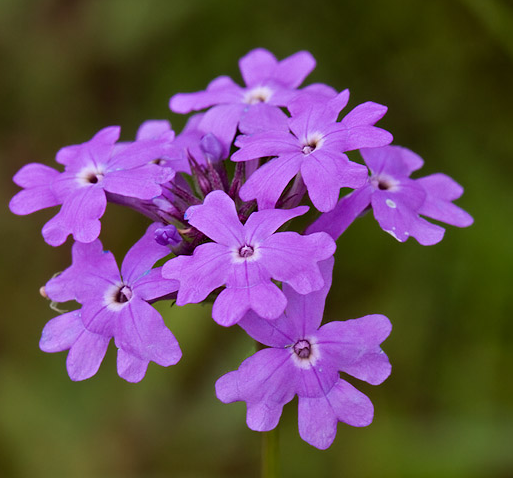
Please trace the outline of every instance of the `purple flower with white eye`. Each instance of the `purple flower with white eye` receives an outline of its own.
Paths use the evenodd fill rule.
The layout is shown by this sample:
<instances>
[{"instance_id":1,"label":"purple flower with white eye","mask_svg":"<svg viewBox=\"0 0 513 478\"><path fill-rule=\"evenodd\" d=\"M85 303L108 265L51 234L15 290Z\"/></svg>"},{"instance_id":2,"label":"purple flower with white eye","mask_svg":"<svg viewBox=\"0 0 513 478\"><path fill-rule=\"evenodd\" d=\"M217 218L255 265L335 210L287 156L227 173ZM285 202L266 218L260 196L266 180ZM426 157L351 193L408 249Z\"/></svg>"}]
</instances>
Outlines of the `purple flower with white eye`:
<instances>
[{"instance_id":1,"label":"purple flower with white eye","mask_svg":"<svg viewBox=\"0 0 513 478\"><path fill-rule=\"evenodd\" d=\"M390 374L391 366L380 345L390 333L391 324L384 315L370 315L354 320L330 322L319 328L322 320L325 300L331 284L333 260L329 259L320 264L325 283L321 290L305 295L297 294L291 287L284 285L283 289L288 301L285 313L273 322L265 321L250 311L238 324L252 337L259 342L270 347L259 351L245 360L238 369L223 376L216 382L216 396L223 402L245 401L247 405L247 425L255 431L267 431L277 427L283 406L298 395L298 422L301 439L320 449L326 449L331 445L335 437L339 421L358 427L370 425L373 418L373 405L367 397L339 376L339 370L374 385L382 383Z\"/></svg>"},{"instance_id":2,"label":"purple flower with white eye","mask_svg":"<svg viewBox=\"0 0 513 478\"><path fill-rule=\"evenodd\" d=\"M287 185L293 177L300 173L313 204L319 210L325 212L335 208L342 187L360 188L365 182L368 174L365 166L350 161L344 152L367 146L381 146L391 142L393 136L386 131L373 126L386 112L386 107L370 102L359 105L346 115L341 121L337 122L340 111L346 106L350 93L346 90L331 99L301 95L288 105L292 117L287 121L291 132L277 131L269 131L238 139L235 144L242 148L230 157L234 161L246 161L269 156L275 157L255 171L240 190L240 197L246 201L257 199L259 209L273 208Z\"/></svg>"},{"instance_id":3,"label":"purple flower with white eye","mask_svg":"<svg viewBox=\"0 0 513 478\"><path fill-rule=\"evenodd\" d=\"M170 101L170 109L177 113L187 113L212 107L203 117L199 124L202 130L209 131L222 141L226 158L238 126L243 133L250 134L267 129L287 130L287 117L280 108L286 105L297 92L298 87L315 66L315 60L309 52L301 51L279 62L274 55L265 49L260 48L251 51L238 62L246 87L241 87L226 76L218 77L210 83L205 91L174 95ZM314 90L317 85L312 85Z\"/></svg>"},{"instance_id":4,"label":"purple flower with white eye","mask_svg":"<svg viewBox=\"0 0 513 478\"><path fill-rule=\"evenodd\" d=\"M308 208L303 206L288 210L267 210L252 213L244 225L239 220L234 202L227 194L221 191L212 191L205 199L204 204L190 207L186 212L185 218L190 224L215 242L206 243L196 247L192 256L177 256L163 265L163 277L180 281L177 299L177 305L201 302L213 291L221 286L227 285L214 302L212 314L214 320L221 325L230 326L239 321L248 310L252 310L265 319L275 319L282 313L286 305L286 299L282 291L270 279L288 284L301 294L306 294L321 288L324 282L317 263L332 256L335 250L335 242L325 233L302 236L295 232L274 232L289 220L306 212Z\"/></svg>"},{"instance_id":5,"label":"purple flower with white eye","mask_svg":"<svg viewBox=\"0 0 513 478\"><path fill-rule=\"evenodd\" d=\"M333 210L323 215L308 228L307 232L326 231L336 240L365 209L371 206L380 227L399 241L404 242L412 235L421 245L433 245L442 240L445 229L420 217L424 216L459 227L467 227L473 223L472 217L451 202L462 195L464 189L448 176L439 173L417 179L410 179L411 173L421 168L424 162L418 155L406 148L398 146L387 146L382 148L362 149L361 153L366 163L371 171L371 175L365 185L341 199Z\"/></svg>"},{"instance_id":6,"label":"purple flower with white eye","mask_svg":"<svg viewBox=\"0 0 513 478\"><path fill-rule=\"evenodd\" d=\"M170 181L175 175L173 169L160 167L152 162L165 154L174 135L172 132L160 135L158 139L141 140L130 143L116 144L120 131L120 127L107 127L100 131L89 141L83 144L66 147L57 152L56 161L65 165L65 170L62 174L41 164L30 164L21 169L14 178L15 182L25 188L12 198L10 206L12 211L17 214L27 214L47 207L62 204L59 213L46 223L42 232L47 243L54 246L64 243L68 235L72 234L76 241L87 243L93 241L99 236L101 225L99 219L104 213L107 200L106 193L145 200L149 200L162 194L160 184Z\"/></svg>"},{"instance_id":7,"label":"purple flower with white eye","mask_svg":"<svg viewBox=\"0 0 513 478\"><path fill-rule=\"evenodd\" d=\"M139 381L143 377L149 362L153 361L163 366L169 366L177 363L182 356L178 343L150 302L173 296L178 287L178 282L162 278L161 268L151 268L155 262L169 254L169 249L155 242L155 231L162 225L153 223L145 234L128 252L123 262L120 272L112 253L103 251L101 242L97 240L91 243L75 243L72 250L73 256L73 265L56 277L50 280L46 286L46 294L55 301L65 301L73 299L83 305L79 310L54 319L48 324L41 340L41 349L49 351L70 349L75 365L69 376L87 378L96 372L103 357L110 338L114 337L117 348L121 350L118 354L118 374L129 381ZM92 352L88 358L84 356L89 345ZM81 324L76 321L79 316Z\"/></svg>"}]
</instances>

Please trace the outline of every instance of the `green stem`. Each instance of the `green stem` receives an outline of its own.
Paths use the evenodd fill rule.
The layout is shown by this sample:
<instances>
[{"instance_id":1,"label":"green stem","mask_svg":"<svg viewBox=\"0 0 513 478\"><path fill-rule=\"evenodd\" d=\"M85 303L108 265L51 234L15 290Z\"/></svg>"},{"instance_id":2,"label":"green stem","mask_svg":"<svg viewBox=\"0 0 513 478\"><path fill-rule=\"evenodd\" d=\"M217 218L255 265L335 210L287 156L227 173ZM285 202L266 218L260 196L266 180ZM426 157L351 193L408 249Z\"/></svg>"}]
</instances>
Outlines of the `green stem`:
<instances>
[{"instance_id":1,"label":"green stem","mask_svg":"<svg viewBox=\"0 0 513 478\"><path fill-rule=\"evenodd\" d=\"M268 432L262 432L262 478L279 478L280 474L279 451L279 439L278 426L275 429Z\"/></svg>"}]
</instances>

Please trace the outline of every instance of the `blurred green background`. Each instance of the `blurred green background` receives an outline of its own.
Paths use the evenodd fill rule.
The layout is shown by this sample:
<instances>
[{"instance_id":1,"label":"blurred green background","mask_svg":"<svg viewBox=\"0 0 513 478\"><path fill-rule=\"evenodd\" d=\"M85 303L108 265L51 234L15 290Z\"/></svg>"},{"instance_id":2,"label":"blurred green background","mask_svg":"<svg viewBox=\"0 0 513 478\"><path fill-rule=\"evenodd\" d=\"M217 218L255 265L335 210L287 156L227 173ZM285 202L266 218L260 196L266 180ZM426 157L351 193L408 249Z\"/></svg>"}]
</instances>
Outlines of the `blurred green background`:
<instances>
[{"instance_id":1,"label":"blurred green background","mask_svg":"<svg viewBox=\"0 0 513 478\"><path fill-rule=\"evenodd\" d=\"M71 383L65 372L65 354L43 354L37 347L42 326L55 315L38 293L39 287L70 262L70 241L58 250L44 244L39 230L54 211L43 211L22 219L9 213L6 204L17 189L10 178L25 162L52 163L59 147L84 142L103 126L121 124L124 139L132 139L139 124L148 118L169 118L178 131L185 120L168 112L168 98L175 93L202 90L212 78L225 73L240 81L237 59L258 45L270 49L281 59L303 48L312 52L319 64L306 83L317 81L352 90L351 107L369 99L390 107L381 125L394 134L395 142L415 150L427 161L422 175L442 171L454 177L467 190L458 204L474 216L475 224L466 230L449 227L442 243L426 248L411 240L401 245L382 232L370 215L357 222L338 242L335 282L328 300L327 321L353 318L372 313L385 313L395 326L384 347L394 367L391 377L380 387L359 386L375 403L375 423L362 430L339 424L337 439L329 451L321 452L302 442L298 436L296 401L287 406L281 421L280 441L284 476L407 477L513 477L512 293L513 119L513 4L505 0L272 1L76 0L0 0L0 74L1 258L2 318L0 322L0 477L258 477L261 435L246 428L244 404L221 405L214 395L214 381L250 353L253 346L240 330L218 328L209 317L210 307L158 305L185 352L181 363L167 370L152 364L140 385L127 384L115 374L115 352L111 349L97 376L82 383ZM132 212L109 205L101 237L104 245L120 258L146 227L146 221Z\"/></svg>"}]
</instances>

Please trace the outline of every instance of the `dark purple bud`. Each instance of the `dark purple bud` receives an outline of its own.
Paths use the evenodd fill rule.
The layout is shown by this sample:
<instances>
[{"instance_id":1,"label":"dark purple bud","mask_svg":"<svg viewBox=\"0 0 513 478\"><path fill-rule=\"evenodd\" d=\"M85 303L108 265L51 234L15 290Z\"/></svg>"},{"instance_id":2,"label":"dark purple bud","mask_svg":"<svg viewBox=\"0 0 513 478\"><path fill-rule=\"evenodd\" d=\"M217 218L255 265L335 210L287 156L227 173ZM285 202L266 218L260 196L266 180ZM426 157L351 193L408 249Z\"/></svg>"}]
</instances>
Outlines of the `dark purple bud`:
<instances>
[{"instance_id":1,"label":"dark purple bud","mask_svg":"<svg viewBox=\"0 0 513 478\"><path fill-rule=\"evenodd\" d=\"M206 158L213 162L216 162L222 159L223 151L222 145L215 135L211 133L208 133L201 138L200 143L200 147L204 154Z\"/></svg>"},{"instance_id":2,"label":"dark purple bud","mask_svg":"<svg viewBox=\"0 0 513 478\"><path fill-rule=\"evenodd\" d=\"M163 227L157 228L154 233L154 237L156 242L161 245L165 246L169 245L171 246L175 246L180 243L182 239L175 226L171 225L168 225Z\"/></svg>"}]
</instances>

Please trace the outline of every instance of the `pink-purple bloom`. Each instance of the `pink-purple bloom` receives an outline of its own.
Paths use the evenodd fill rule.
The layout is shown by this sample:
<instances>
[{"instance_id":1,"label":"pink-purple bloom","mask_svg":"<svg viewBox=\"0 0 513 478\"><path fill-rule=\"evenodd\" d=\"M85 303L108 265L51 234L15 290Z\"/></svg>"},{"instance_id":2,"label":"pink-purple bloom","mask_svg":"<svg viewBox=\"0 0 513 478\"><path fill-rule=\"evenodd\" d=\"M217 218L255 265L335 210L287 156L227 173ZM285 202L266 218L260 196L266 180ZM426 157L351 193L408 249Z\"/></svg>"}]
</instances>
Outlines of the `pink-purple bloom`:
<instances>
[{"instance_id":1,"label":"pink-purple bloom","mask_svg":"<svg viewBox=\"0 0 513 478\"><path fill-rule=\"evenodd\" d=\"M232 161L245 161L265 157L275 157L255 171L242 187L240 193L241 198L246 201L256 199L260 209L274 208L278 199L291 179L300 172L312 202L317 209L324 212L329 211L335 207L342 187L358 188L365 183L368 173L365 166L350 161L344 152L363 147L384 146L392 141L392 134L373 125L386 113L386 107L370 102L359 105L350 112L338 123L337 118L349 100L349 92L346 90L332 98L301 94L287 106L292 115L288 122L289 131L268 131L241 138L235 142L241 149L232 155Z\"/></svg>"},{"instance_id":2,"label":"pink-purple bloom","mask_svg":"<svg viewBox=\"0 0 513 478\"><path fill-rule=\"evenodd\" d=\"M114 126L102 129L89 141L83 144L65 147L57 153L56 161L65 165L65 171L61 173L43 165L35 163L25 166L14 176L14 181L25 189L12 198L10 206L12 212L23 215L48 207L61 204L61 210L43 226L42 233L47 243L55 247L64 243L68 235L72 234L75 240L86 243L94 241L99 235L101 227L99 220L105 211L107 200L107 193L150 201L161 194L161 184L171 180L175 174L173 169L161 167L153 162L166 154L175 133L162 134L156 139L144 139L129 143L116 144L120 133L120 127Z\"/></svg>"},{"instance_id":3,"label":"pink-purple bloom","mask_svg":"<svg viewBox=\"0 0 513 478\"><path fill-rule=\"evenodd\" d=\"M200 120L199 127L203 130L207 130L219 138L224 146L225 158L238 128L242 133L251 134L266 129L286 129L287 117L280 108L285 106L297 93L297 89L306 77L315 67L315 60L309 52L301 51L279 62L270 51L260 48L251 51L239 61L240 70L246 86L242 87L226 76L218 77L210 83L205 91L193 93L182 93L174 95L170 101L170 110L179 113L187 113L211 107Z\"/></svg>"},{"instance_id":4,"label":"pink-purple bloom","mask_svg":"<svg viewBox=\"0 0 513 478\"><path fill-rule=\"evenodd\" d=\"M380 227L399 241L404 242L412 235L421 245L430 245L438 243L443 237L445 229L427 221L419 216L424 216L459 227L466 227L472 224L473 220L471 216L452 202L463 194L463 188L447 175L439 173L417 179L410 179L411 173L421 168L424 162L418 155L406 148L397 146L387 146L380 148L361 149L361 153L371 173L365 185L341 199L333 210L323 215L308 228L308 232L326 231L336 240L365 209L371 206Z\"/></svg>"},{"instance_id":5,"label":"pink-purple bloom","mask_svg":"<svg viewBox=\"0 0 513 478\"><path fill-rule=\"evenodd\" d=\"M112 253L104 251L101 242L97 240L91 243L75 243L72 250L73 264L58 276L50 280L45 287L46 293L52 300L59 302L74 300L83 305L81 309L54 318L44 328L40 344L42 350L51 352L69 349L68 370L70 377L75 380L82 380L95 374L105 354L110 339L114 338L118 353L118 372L121 377L133 382L140 381L144 375L149 362L153 361L163 366L173 365L180 359L181 353L178 343L150 302L167 297L173 297L178 285L176 281L161 278L161 268L152 268L155 262L169 254L169 249L154 240L155 230L161 225L153 223L145 234L128 252L122 264L120 272Z\"/></svg>"},{"instance_id":6,"label":"pink-purple bloom","mask_svg":"<svg viewBox=\"0 0 513 478\"><path fill-rule=\"evenodd\" d=\"M297 396L299 436L318 449L328 449L335 439L338 422L364 427L373 420L373 406L369 398L345 380L345 374L377 386L387 378L392 368L380 346L392 328L386 316L375 314L351 320L330 322L321 326L326 298L331 287L336 240L356 218L371 208L381 227L403 243L410 235L426 246L441 240L445 230L422 217L462 227L472 224L472 217L452 203L464 191L454 180L440 173L414 180L410 175L422 166L424 160L408 149L390 145L392 134L376 126L388 108L368 101L341 115L349 100L348 89L339 93L323 83L298 88L316 65L312 55L304 50L279 61L270 52L261 48L250 51L239 63L245 87L224 76L214 79L203 92L174 94L169 103L172 111L182 113L204 110L191 116L182 132L175 137L168 120L148 120L141 125L133 142L119 142L120 127L105 127L86 143L62 148L55 157L63 172L42 164L27 164L15 175L14 182L22 188L10 201L11 212L22 215L57 205L61 210L43 227L43 236L50 245L59 246L73 235L72 265L47 283L42 294L57 303L75 300L81 307L51 319L44 327L39 347L46 352L68 351L67 368L71 380L84 380L97 373L112 338L116 344L118 375L130 382L142 381L150 361L168 367L181 359L180 345L152 304L161 300L175 300L177 304L213 302L212 317L222 327L237 324L263 348L216 382L216 394L222 402L244 401L247 405L247 424L252 430L267 431L277 426L284 405ZM120 269L112 253L104 250L99 235L107 200L140 212L153 222L126 255ZM350 161L347 152L360 149L366 165ZM321 214L307 215L309 200ZM352 191L340 198L342 187ZM162 267L154 266L170 257Z\"/></svg>"},{"instance_id":7,"label":"pink-purple bloom","mask_svg":"<svg viewBox=\"0 0 513 478\"><path fill-rule=\"evenodd\" d=\"M215 300L212 313L213 319L221 325L228 326L236 324L250 308L265 319L275 319L282 313L286 305L286 299L283 293L270 279L290 284L299 294L307 294L323 287L324 282L317 264L333 255L335 248L333 240L325 233L302 236L295 232L274 232L283 224L293 218L305 213L309 209L303 206L288 210L267 210L252 213L244 225L239 220L234 202L227 194L221 191L214 191L209 194L202 205L190 207L186 213L186 218L190 224L214 241L199 245L191 256L180 256L172 259L163 266L163 277L180 281L177 301L178 305L201 302L213 291L221 286L227 285Z\"/></svg>"},{"instance_id":8,"label":"pink-purple bloom","mask_svg":"<svg viewBox=\"0 0 513 478\"><path fill-rule=\"evenodd\" d=\"M324 279L324 287L320 290L303 296L284 284L283 291L287 298L287 307L284 314L272 322L264 320L250 311L238 324L255 340L269 347L259 351L245 360L238 369L223 376L216 383L216 396L223 402L245 401L247 405L247 424L252 430L267 431L276 427L280 418L283 406L298 395L298 423L300 436L308 443L320 449L327 449L335 438L338 421L354 426L368 426L373 420L373 405L365 395L339 376L340 371L374 385L380 384L389 376L391 369L388 359L379 346L390 333L391 324L384 315L370 315L354 320L330 322L319 328L323 316L325 300L331 285L333 259L328 259L320 264Z\"/></svg>"}]
</instances>

